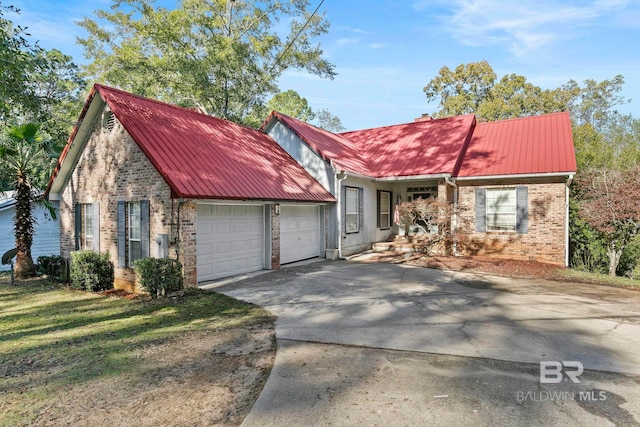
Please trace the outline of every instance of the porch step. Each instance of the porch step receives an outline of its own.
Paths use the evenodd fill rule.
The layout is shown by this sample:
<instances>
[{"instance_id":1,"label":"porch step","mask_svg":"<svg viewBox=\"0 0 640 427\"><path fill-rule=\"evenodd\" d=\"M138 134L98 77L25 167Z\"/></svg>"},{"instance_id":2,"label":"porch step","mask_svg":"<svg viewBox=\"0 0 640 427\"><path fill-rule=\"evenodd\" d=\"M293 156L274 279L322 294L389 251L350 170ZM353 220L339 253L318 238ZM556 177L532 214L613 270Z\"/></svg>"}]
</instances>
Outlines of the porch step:
<instances>
[{"instance_id":1,"label":"porch step","mask_svg":"<svg viewBox=\"0 0 640 427\"><path fill-rule=\"evenodd\" d=\"M431 245L430 238L425 235L403 236L392 235L386 242L377 242L372 244L372 251L377 252L388 252L386 251L406 253L421 252L427 247Z\"/></svg>"},{"instance_id":2,"label":"porch step","mask_svg":"<svg viewBox=\"0 0 640 427\"><path fill-rule=\"evenodd\" d=\"M414 244L408 243L382 242L377 242L372 244L372 251L375 252L389 252L387 251L395 252L412 253L418 251Z\"/></svg>"}]
</instances>

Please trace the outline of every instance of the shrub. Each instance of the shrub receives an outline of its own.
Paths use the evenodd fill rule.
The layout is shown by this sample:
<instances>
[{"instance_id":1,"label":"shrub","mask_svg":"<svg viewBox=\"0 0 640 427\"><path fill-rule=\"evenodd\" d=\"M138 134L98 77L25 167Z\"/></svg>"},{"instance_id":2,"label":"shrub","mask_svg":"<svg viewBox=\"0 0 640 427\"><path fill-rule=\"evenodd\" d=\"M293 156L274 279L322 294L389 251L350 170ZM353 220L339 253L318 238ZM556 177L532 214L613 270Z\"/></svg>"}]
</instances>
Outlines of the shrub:
<instances>
[{"instance_id":1,"label":"shrub","mask_svg":"<svg viewBox=\"0 0 640 427\"><path fill-rule=\"evenodd\" d=\"M38 272L41 274L45 274L51 278L58 281L68 281L68 269L67 260L63 257L59 255L52 255L50 256L42 256L38 257L37 261L38 267Z\"/></svg>"},{"instance_id":2,"label":"shrub","mask_svg":"<svg viewBox=\"0 0 640 427\"><path fill-rule=\"evenodd\" d=\"M94 292L111 289L113 288L114 278L114 268L113 264L109 259L109 253L99 253L90 250L71 252L71 265L70 272L71 286L75 288Z\"/></svg>"},{"instance_id":3,"label":"shrub","mask_svg":"<svg viewBox=\"0 0 640 427\"><path fill-rule=\"evenodd\" d=\"M143 290L149 292L152 298L166 295L171 292L182 290L183 288L182 266L180 262L172 259L144 258L134 262L134 266L139 283Z\"/></svg>"},{"instance_id":4,"label":"shrub","mask_svg":"<svg viewBox=\"0 0 640 427\"><path fill-rule=\"evenodd\" d=\"M640 261L640 235L635 235L624 248L618 265L617 275L631 277L636 279L640 279L640 277L637 275L640 270L639 259Z\"/></svg>"}]
</instances>

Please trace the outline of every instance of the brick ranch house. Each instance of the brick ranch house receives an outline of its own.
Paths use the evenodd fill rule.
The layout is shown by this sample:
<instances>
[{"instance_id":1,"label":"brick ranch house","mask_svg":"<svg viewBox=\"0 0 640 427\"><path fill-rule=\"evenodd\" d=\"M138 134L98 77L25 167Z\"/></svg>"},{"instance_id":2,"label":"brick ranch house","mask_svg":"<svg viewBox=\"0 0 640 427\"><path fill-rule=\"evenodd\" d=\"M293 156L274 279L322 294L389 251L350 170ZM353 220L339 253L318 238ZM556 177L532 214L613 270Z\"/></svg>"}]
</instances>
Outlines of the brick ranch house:
<instances>
[{"instance_id":1,"label":"brick ranch house","mask_svg":"<svg viewBox=\"0 0 640 427\"><path fill-rule=\"evenodd\" d=\"M61 254L68 257L71 251L85 249L108 252L115 266L116 287L132 289L135 285L132 261L147 256L179 258L183 265L186 286L261 269L277 269L283 264L314 257L343 256L371 248L372 243L386 240L397 228L391 216L396 198L438 197L451 202L455 208L451 227L466 235L470 244L456 248L459 254L470 253L566 264L568 245L568 186L576 170L569 115L562 113L489 123L477 123L474 115L423 121L366 130L335 134L275 112L256 130L189 110L95 84L48 184L48 199L60 201Z\"/></svg>"}]
</instances>

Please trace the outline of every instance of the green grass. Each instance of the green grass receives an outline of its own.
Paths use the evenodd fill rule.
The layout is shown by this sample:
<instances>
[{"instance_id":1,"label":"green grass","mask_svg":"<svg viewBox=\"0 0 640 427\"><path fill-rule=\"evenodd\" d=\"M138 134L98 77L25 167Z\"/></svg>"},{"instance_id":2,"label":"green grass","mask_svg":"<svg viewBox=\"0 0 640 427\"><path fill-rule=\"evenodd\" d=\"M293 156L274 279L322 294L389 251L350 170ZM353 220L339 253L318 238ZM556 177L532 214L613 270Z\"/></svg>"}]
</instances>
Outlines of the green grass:
<instances>
[{"instance_id":1,"label":"green grass","mask_svg":"<svg viewBox=\"0 0 640 427\"><path fill-rule=\"evenodd\" d=\"M557 277L553 279L585 283L602 285L632 289L640 289L640 281L625 277L611 276L604 274L594 273L571 269L559 269L556 273Z\"/></svg>"},{"instance_id":2,"label":"green grass","mask_svg":"<svg viewBox=\"0 0 640 427\"><path fill-rule=\"evenodd\" d=\"M167 300L136 299L132 300L70 290L47 280L37 279L18 282L11 287L8 275L0 275L0 426L31 424L45 405L51 404L51 396L76 384L123 375L139 376L145 367L139 357L140 351L166 342L187 332L216 331L253 325L274 319L269 313L257 307L217 294L190 289L183 298Z\"/></svg>"}]
</instances>

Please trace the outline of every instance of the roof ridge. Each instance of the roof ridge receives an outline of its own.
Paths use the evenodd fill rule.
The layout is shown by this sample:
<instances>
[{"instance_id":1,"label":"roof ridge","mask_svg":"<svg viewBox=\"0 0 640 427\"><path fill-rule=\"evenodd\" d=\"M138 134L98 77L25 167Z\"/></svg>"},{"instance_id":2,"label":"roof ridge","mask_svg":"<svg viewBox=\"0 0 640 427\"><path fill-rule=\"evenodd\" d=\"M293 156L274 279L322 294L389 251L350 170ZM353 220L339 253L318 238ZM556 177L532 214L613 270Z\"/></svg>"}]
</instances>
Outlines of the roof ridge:
<instances>
[{"instance_id":1,"label":"roof ridge","mask_svg":"<svg viewBox=\"0 0 640 427\"><path fill-rule=\"evenodd\" d=\"M531 115L529 116L517 117L506 119L496 120L492 121L480 122L476 123L479 125L491 124L508 122L515 121L525 120L537 118L550 116L557 115L566 115L564 114L570 115L569 111L560 111L562 112L557 112L538 114Z\"/></svg>"},{"instance_id":2,"label":"roof ridge","mask_svg":"<svg viewBox=\"0 0 640 427\"><path fill-rule=\"evenodd\" d=\"M117 92L125 96L129 96L135 98L164 106L174 109L183 111L192 114L202 116L207 118L234 124L234 125L245 128L252 131L261 133L259 130L236 122L231 120L211 115L189 108L176 105L171 103L129 92L116 88L97 83L93 83L100 93L100 88L112 91Z\"/></svg>"},{"instance_id":3,"label":"roof ridge","mask_svg":"<svg viewBox=\"0 0 640 427\"><path fill-rule=\"evenodd\" d=\"M415 121L395 124L367 128L359 129L352 130L339 133L337 135L343 136L346 134L358 132L362 132L381 129L391 128L400 126L415 125L419 125L437 122L438 121L448 120L465 117L472 116L476 117L474 113L466 114L446 117L438 118L434 118L430 120Z\"/></svg>"}]
</instances>

